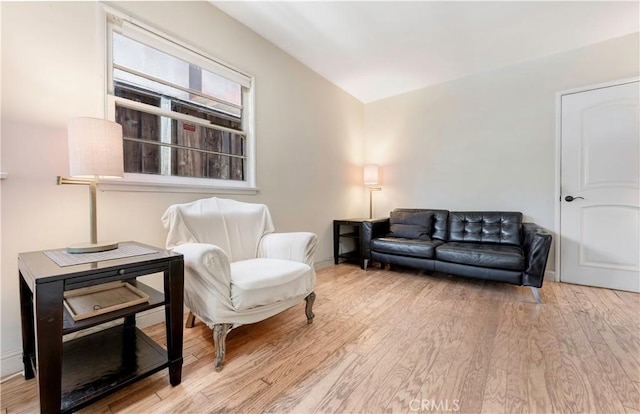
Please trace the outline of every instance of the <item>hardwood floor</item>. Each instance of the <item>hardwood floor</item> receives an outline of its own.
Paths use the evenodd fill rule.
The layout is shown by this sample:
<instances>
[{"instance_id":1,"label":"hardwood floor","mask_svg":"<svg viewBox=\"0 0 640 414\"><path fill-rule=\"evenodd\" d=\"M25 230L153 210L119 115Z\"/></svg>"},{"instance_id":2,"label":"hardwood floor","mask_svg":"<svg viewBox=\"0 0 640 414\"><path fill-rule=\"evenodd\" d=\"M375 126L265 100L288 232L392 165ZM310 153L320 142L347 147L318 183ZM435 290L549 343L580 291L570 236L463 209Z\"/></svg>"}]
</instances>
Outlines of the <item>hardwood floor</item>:
<instances>
[{"instance_id":1,"label":"hardwood floor","mask_svg":"<svg viewBox=\"0 0 640 414\"><path fill-rule=\"evenodd\" d=\"M528 288L439 275L427 275L407 269L361 271L357 266L344 264L319 270L314 324L307 326L303 303L266 321L232 330L227 339L227 354L223 371L217 374L213 369L214 349L211 330L198 321L194 329L185 329L183 381L178 387L170 387L166 370L107 397L81 411L87 413L176 413L223 412L246 413L268 412L289 413L397 413L432 412L499 413L527 412L538 413L640 413L640 294L549 282L540 291L542 305L536 305ZM1 385L2 413L38 412L36 381L17 377ZM164 325L160 324L144 330L153 337L164 339Z\"/></svg>"}]
</instances>

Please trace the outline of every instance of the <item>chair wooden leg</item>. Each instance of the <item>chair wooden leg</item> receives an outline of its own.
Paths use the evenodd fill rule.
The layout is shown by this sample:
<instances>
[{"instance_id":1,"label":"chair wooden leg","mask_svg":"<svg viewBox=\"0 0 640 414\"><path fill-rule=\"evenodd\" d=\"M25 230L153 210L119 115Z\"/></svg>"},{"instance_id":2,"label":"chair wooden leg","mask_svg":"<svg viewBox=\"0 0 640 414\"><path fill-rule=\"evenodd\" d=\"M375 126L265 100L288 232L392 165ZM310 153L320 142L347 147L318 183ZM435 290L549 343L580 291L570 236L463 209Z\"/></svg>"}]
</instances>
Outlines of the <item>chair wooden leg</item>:
<instances>
[{"instance_id":1,"label":"chair wooden leg","mask_svg":"<svg viewBox=\"0 0 640 414\"><path fill-rule=\"evenodd\" d=\"M195 315L190 311L188 315L187 320L185 326L187 328L193 328L195 324Z\"/></svg>"},{"instance_id":2,"label":"chair wooden leg","mask_svg":"<svg viewBox=\"0 0 640 414\"><path fill-rule=\"evenodd\" d=\"M307 323L309 324L313 323L314 316L315 316L313 312L312 313L312 308L316 297L316 293L312 292L305 298L306 304L305 311L307 319Z\"/></svg>"},{"instance_id":3,"label":"chair wooden leg","mask_svg":"<svg viewBox=\"0 0 640 414\"><path fill-rule=\"evenodd\" d=\"M226 344L226 337L232 324L224 323L222 324L215 324L213 332L214 342L216 354L215 367L215 371L218 372L222 370L223 366L223 361L225 356Z\"/></svg>"}]
</instances>

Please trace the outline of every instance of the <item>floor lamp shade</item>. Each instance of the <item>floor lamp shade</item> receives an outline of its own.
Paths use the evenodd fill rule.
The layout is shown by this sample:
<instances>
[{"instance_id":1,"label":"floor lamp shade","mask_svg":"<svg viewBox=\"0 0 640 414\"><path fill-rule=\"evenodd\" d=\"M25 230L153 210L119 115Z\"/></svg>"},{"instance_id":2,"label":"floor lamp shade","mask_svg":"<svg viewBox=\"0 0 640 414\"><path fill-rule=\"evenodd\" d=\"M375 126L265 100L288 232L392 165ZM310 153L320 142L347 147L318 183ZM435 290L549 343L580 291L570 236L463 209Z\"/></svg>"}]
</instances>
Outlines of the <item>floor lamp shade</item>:
<instances>
[{"instance_id":1,"label":"floor lamp shade","mask_svg":"<svg viewBox=\"0 0 640 414\"><path fill-rule=\"evenodd\" d=\"M68 253L84 253L99 252L118 248L118 242L97 242L97 213L96 202L97 180L101 178L120 178L124 176L123 150L123 135L121 125L107 120L95 118L73 118L68 121L68 129L69 172L72 178L59 177L58 184L81 184L88 185L90 189L90 242L66 247Z\"/></svg>"},{"instance_id":2,"label":"floor lamp shade","mask_svg":"<svg viewBox=\"0 0 640 414\"><path fill-rule=\"evenodd\" d=\"M378 165L374 164L365 164L363 174L364 176L364 185L377 185L379 180L378 174L379 170Z\"/></svg>"},{"instance_id":3,"label":"floor lamp shade","mask_svg":"<svg viewBox=\"0 0 640 414\"><path fill-rule=\"evenodd\" d=\"M122 128L120 124L102 119L94 118L74 118L68 121L69 165L71 176L81 178L115 178L124 176Z\"/></svg>"}]
</instances>

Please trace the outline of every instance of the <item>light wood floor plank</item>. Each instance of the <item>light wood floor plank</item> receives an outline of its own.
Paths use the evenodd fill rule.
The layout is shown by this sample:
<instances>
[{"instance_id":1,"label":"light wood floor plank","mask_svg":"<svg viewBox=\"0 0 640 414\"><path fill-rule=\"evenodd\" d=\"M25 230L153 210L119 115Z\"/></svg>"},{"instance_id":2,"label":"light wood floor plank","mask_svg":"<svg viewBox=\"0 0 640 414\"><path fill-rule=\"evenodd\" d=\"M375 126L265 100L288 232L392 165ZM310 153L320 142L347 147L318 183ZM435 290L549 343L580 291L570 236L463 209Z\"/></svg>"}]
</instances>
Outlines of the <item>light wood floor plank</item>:
<instances>
[{"instance_id":1,"label":"light wood floor plank","mask_svg":"<svg viewBox=\"0 0 640 414\"><path fill-rule=\"evenodd\" d=\"M551 401L554 412L574 412L575 406L573 399L573 386L566 373L560 342L566 334L567 328L559 308L545 306L538 309L538 316L536 328L530 330L530 358L532 362L531 373L529 380L530 395L535 395L537 391L545 387ZM540 366L536 363L539 352L543 362ZM539 370L544 371L542 375Z\"/></svg>"},{"instance_id":2,"label":"light wood floor plank","mask_svg":"<svg viewBox=\"0 0 640 414\"><path fill-rule=\"evenodd\" d=\"M450 412L455 408L464 413L640 413L640 294L545 281L540 293L543 303L537 306L528 288L397 268L388 271L374 267L365 272L357 266L344 264L319 270L314 324L306 325L303 303L260 323L242 326L229 332L224 370L218 373L213 370L215 351L211 330L198 320L195 327L184 331L184 363L182 384L172 388L165 370L110 395L80 411L84 413L200 413L219 412L242 413L385 413ZM16 377L1 384L1 413L38 413L37 381ZM144 329L149 336L163 344L166 336L163 323Z\"/></svg>"},{"instance_id":3,"label":"light wood floor plank","mask_svg":"<svg viewBox=\"0 0 640 414\"><path fill-rule=\"evenodd\" d=\"M523 321L525 310L522 308L525 304L514 304L507 310L510 314L511 332L518 332L519 334L510 336L508 358L508 368L506 402L506 411L509 413L529 413L529 375L532 367L529 364L529 325Z\"/></svg>"},{"instance_id":4,"label":"light wood floor plank","mask_svg":"<svg viewBox=\"0 0 640 414\"><path fill-rule=\"evenodd\" d=\"M306 413L313 412L334 386L341 381L344 376L357 365L362 358L362 356L356 353L347 353L345 356L339 355L333 358L329 358L326 364L311 372L305 379L284 392L282 396L264 411L271 413Z\"/></svg>"},{"instance_id":5,"label":"light wood floor plank","mask_svg":"<svg viewBox=\"0 0 640 414\"><path fill-rule=\"evenodd\" d=\"M353 393L364 397L357 403L352 405L348 404L341 409L351 412L382 412L392 399L400 387L404 386L417 363L425 346L425 336L432 321L428 318L418 309L406 306L406 311L403 316L407 321L411 321L412 328L409 332L399 328L388 336L390 345L381 361ZM355 397L350 400L355 402Z\"/></svg>"},{"instance_id":6,"label":"light wood floor plank","mask_svg":"<svg viewBox=\"0 0 640 414\"><path fill-rule=\"evenodd\" d=\"M625 411L615 391L604 370L598 361L592 347L585 334L580 328L575 312L564 312L562 316L567 324L567 341L563 342L567 347L562 354L567 364L568 370L573 376L568 374L569 381L579 387L583 396L583 402L582 411L603 413L608 412L616 413ZM573 368L578 372L572 372Z\"/></svg>"},{"instance_id":7,"label":"light wood floor plank","mask_svg":"<svg viewBox=\"0 0 640 414\"><path fill-rule=\"evenodd\" d=\"M488 369L488 374L487 379L483 393L482 407L480 412L484 414L498 414L506 412L505 402L506 400L507 376L507 370L502 369L495 366L490 366Z\"/></svg>"},{"instance_id":8,"label":"light wood floor plank","mask_svg":"<svg viewBox=\"0 0 640 414\"><path fill-rule=\"evenodd\" d=\"M610 327L601 333L610 350L615 356L631 381L640 382L640 362L638 362L638 350L637 343L631 337L626 327L619 326Z\"/></svg>"},{"instance_id":9,"label":"light wood floor plank","mask_svg":"<svg viewBox=\"0 0 640 414\"><path fill-rule=\"evenodd\" d=\"M423 335L419 338L413 359L416 361L409 376L401 387L399 387L385 409L386 412L406 412L410 410L410 406L414 400L418 399L422 386L426 379L435 360L442 349L442 345L448 337L451 330L455 323L457 318L447 314L442 313L429 316L429 326L424 328Z\"/></svg>"},{"instance_id":10,"label":"light wood floor plank","mask_svg":"<svg viewBox=\"0 0 640 414\"><path fill-rule=\"evenodd\" d=\"M459 362L462 359L470 358L471 356L460 353L459 349L465 350L469 349L465 346L465 337L473 325L481 325L476 323L474 318L467 317L465 318L458 317L455 324L453 325L446 338L440 345L437 358L430 366L418 393L414 396L414 400L434 402L438 403L460 399L451 389L444 386L453 387L452 383L446 383L450 373L455 380L454 385L460 380L457 376L462 375L464 368ZM452 289L450 293L445 296L445 300L450 307L453 303L451 299L457 296L456 289ZM468 306L481 313L477 303L469 302Z\"/></svg>"},{"instance_id":11,"label":"light wood floor plank","mask_svg":"<svg viewBox=\"0 0 640 414\"><path fill-rule=\"evenodd\" d=\"M624 370L617 359L611 353L609 347L603 344L592 344L593 349L600 364L605 372L615 391L617 396L625 408L631 408L640 411L640 394L630 381L626 381L627 378Z\"/></svg>"},{"instance_id":12,"label":"light wood floor plank","mask_svg":"<svg viewBox=\"0 0 640 414\"><path fill-rule=\"evenodd\" d=\"M451 363L447 377L442 389L441 393L445 401L445 405L454 406L453 402L465 412L480 412L483 393L488 374L489 363L492 353L493 339L498 325L499 309L483 306L483 301L476 295L480 289L474 289L472 294L460 300L463 303L470 300L472 304L476 302L479 306L475 309L467 305L462 310L461 315L467 322L464 336L462 338L462 342L458 351L460 356ZM483 320L482 324L476 323L477 320Z\"/></svg>"},{"instance_id":13,"label":"light wood floor plank","mask_svg":"<svg viewBox=\"0 0 640 414\"><path fill-rule=\"evenodd\" d=\"M612 326L628 326L636 338L640 338L640 307L629 306L616 295L614 290L595 288L586 288L584 291L585 295L589 298L606 322Z\"/></svg>"},{"instance_id":14,"label":"light wood floor plank","mask_svg":"<svg viewBox=\"0 0 640 414\"><path fill-rule=\"evenodd\" d=\"M470 412L477 413L482 411L484 392L490 372L490 363L501 309L497 307L488 306L483 316L485 322L478 332L476 344L470 344L474 349L469 349L468 353L473 353L467 373L459 390L459 402L457 404L462 412Z\"/></svg>"}]
</instances>

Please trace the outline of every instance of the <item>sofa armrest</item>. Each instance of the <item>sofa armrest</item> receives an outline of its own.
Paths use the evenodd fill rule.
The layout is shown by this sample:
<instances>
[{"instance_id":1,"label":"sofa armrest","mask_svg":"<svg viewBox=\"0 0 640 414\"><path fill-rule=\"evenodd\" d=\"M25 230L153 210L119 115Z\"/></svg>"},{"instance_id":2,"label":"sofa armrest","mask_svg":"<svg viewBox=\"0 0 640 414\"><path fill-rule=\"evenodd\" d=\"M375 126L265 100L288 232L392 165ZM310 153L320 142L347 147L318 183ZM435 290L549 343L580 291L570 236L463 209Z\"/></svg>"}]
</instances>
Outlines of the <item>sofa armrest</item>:
<instances>
[{"instance_id":1,"label":"sofa armrest","mask_svg":"<svg viewBox=\"0 0 640 414\"><path fill-rule=\"evenodd\" d=\"M290 232L288 233L271 233L267 234L261 239L258 250L258 257L267 258L289 260L304 263L313 268L318 239L316 234L308 232Z\"/></svg>"},{"instance_id":2,"label":"sofa armrest","mask_svg":"<svg viewBox=\"0 0 640 414\"><path fill-rule=\"evenodd\" d=\"M361 254L363 259L371 260L370 246L371 240L375 238L382 237L389 233L390 224L390 220L388 217L383 219L375 219L364 221L362 224L361 247Z\"/></svg>"},{"instance_id":3,"label":"sofa armrest","mask_svg":"<svg viewBox=\"0 0 640 414\"><path fill-rule=\"evenodd\" d=\"M522 283L525 286L530 286L539 288L542 287L544 275L551 245L552 241L552 235L539 225L532 223L523 223L523 241L522 246L525 256L526 266Z\"/></svg>"}]
</instances>

